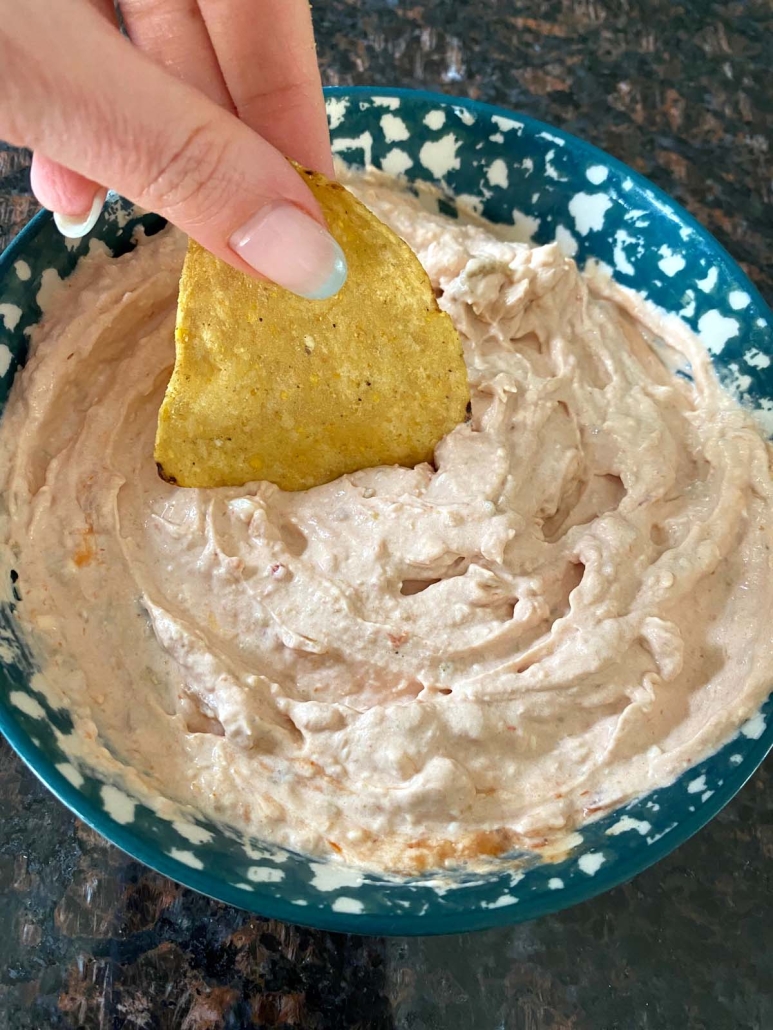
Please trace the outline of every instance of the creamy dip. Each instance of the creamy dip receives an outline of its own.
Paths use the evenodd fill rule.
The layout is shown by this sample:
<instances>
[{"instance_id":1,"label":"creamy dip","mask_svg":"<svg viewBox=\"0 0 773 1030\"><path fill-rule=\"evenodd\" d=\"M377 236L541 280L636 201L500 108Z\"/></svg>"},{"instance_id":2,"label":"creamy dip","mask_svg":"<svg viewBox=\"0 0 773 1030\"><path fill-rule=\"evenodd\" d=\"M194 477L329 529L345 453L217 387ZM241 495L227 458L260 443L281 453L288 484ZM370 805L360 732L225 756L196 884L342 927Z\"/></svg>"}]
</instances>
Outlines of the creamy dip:
<instances>
[{"instance_id":1,"label":"creamy dip","mask_svg":"<svg viewBox=\"0 0 773 1030\"><path fill-rule=\"evenodd\" d=\"M76 732L62 741L75 761L98 767L137 796L167 798L266 840L367 865L402 871L476 860L515 848L540 849L592 817L671 780L730 736L764 699L773 683L773 488L770 450L747 413L719 387L700 342L676 319L663 318L638 297L599 276L583 275L555 244L535 248L498 239L490 227L448 220L389 188L360 181L354 190L414 247L463 339L472 392L472 419L440 442L433 467L369 469L304 493L285 493L265 482L218 490L177 489L159 479L152 456L156 417L173 359L174 301L185 241L172 229L114 261L97 248L49 297L0 429L0 479L7 503L1 526L5 561L19 573L20 617L40 658L44 690L72 711Z\"/></svg>"}]
</instances>

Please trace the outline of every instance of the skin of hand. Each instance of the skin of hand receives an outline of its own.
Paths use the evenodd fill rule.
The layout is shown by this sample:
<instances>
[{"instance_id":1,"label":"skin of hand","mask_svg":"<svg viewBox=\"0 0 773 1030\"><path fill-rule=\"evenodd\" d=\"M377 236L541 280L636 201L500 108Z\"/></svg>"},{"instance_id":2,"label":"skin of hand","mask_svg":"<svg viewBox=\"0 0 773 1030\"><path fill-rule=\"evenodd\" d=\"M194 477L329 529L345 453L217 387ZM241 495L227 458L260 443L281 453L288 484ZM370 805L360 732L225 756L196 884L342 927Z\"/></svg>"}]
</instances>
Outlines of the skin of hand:
<instances>
[{"instance_id":1,"label":"skin of hand","mask_svg":"<svg viewBox=\"0 0 773 1030\"><path fill-rule=\"evenodd\" d=\"M286 158L333 176L332 159L308 0L122 0L120 7L128 39L120 33L111 0L0 0L0 136L14 144L33 148L32 185L39 202L51 210L65 235L84 235L98 219L108 185L141 206L167 218L210 251L246 273L270 280L311 299L334 295L346 279L346 260L326 228L318 203Z\"/></svg>"}]
</instances>

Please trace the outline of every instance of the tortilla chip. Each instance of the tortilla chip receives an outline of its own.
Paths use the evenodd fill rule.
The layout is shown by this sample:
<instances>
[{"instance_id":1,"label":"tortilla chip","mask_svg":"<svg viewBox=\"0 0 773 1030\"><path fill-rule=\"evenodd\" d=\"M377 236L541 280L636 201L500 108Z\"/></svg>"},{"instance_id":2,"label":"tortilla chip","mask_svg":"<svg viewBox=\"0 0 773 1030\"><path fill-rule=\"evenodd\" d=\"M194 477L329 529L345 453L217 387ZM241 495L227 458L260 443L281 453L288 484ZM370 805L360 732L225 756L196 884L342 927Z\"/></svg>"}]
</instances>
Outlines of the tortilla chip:
<instances>
[{"instance_id":1,"label":"tortilla chip","mask_svg":"<svg viewBox=\"0 0 773 1030\"><path fill-rule=\"evenodd\" d=\"M161 477L182 487L215 487L266 479L286 490L303 490L363 468L381 465L412 466L431 459L437 442L466 417L469 390L459 337L449 317L439 310L429 279L410 248L341 185L311 171L301 170L324 212L330 229L346 254L349 270L345 285L332 299L307 301L271 283L256 280L232 268L191 240L181 277L176 330L176 362L159 415L155 453Z\"/></svg>"}]
</instances>

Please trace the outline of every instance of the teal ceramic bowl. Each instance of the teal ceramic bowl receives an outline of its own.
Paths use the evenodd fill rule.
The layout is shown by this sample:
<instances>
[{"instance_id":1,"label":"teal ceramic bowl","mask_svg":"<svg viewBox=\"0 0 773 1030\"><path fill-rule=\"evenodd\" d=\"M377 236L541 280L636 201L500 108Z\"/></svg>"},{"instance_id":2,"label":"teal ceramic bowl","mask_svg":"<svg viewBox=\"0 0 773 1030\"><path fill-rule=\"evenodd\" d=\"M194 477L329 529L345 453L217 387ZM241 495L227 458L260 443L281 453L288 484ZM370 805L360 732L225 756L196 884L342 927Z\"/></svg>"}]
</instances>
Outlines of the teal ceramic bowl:
<instances>
[{"instance_id":1,"label":"teal ceramic bowl","mask_svg":"<svg viewBox=\"0 0 773 1030\"><path fill-rule=\"evenodd\" d=\"M29 685L35 662L19 633L12 604L0 613L0 727L25 762L64 803L113 843L151 867L203 893L266 916L336 930L375 934L433 934L471 930L524 920L577 903L626 880L663 857L711 819L754 772L773 743L772 700L720 750L672 783L581 829L581 841L564 861L552 864L534 861L521 872L485 876L460 875L440 889L419 878L397 882L255 842L247 851L235 835L201 818L197 827L170 824L99 778L74 769L57 743L57 735L73 731L67 711L54 710ZM588 144L528 118L474 102L412 91L358 88L328 90L328 111L335 151L350 164L371 163L389 173L437 184L449 198L444 208L453 216L456 196L495 222L515 224L525 238L544 243L555 239L582 264L590 258L606 263L621 283L641 290L664 310L680 314L702 337L724 382L773 429L773 340L770 311L737 265L699 224L640 176ZM0 259L0 405L4 403L16 372L25 362L28 329L41 315L36 299L44 275L69 276L88 247L88 240L66 245L46 213L36 216ZM164 223L115 198L93 232L117 257L133 247L133 232L140 222L148 232L163 231Z\"/></svg>"}]
</instances>

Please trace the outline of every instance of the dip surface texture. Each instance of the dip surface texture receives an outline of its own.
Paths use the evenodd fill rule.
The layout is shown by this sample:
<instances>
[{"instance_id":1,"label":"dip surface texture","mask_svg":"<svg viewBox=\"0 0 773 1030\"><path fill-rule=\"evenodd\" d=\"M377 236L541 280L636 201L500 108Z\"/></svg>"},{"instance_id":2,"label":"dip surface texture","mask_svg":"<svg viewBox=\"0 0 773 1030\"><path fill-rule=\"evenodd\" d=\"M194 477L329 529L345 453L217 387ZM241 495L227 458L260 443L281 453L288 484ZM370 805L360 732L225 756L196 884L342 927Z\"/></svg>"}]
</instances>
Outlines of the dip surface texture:
<instances>
[{"instance_id":1,"label":"dip surface texture","mask_svg":"<svg viewBox=\"0 0 773 1030\"><path fill-rule=\"evenodd\" d=\"M303 493L285 493L267 483L213 490L178 489L160 480L152 457L156 418L173 360L174 306L185 241L171 230L113 261L97 250L45 299L44 313L0 427L0 479L6 502L0 527L5 563L19 572L20 616L41 661L38 686L72 711L77 733L62 741L74 760L97 766L141 798L168 798L266 840L397 872L479 860L516 848L544 849L587 819L667 782L722 743L762 703L773 683L773 491L770 449L750 418L718 384L700 344L677 319L663 319L641 299L597 275L582 275L554 244L536 248L499 240L492 229L430 214L408 195L361 181L354 190L415 249L462 337L472 390L472 418L440 442L433 467L368 469Z\"/></svg>"}]
</instances>

